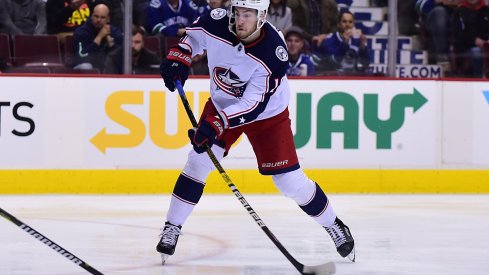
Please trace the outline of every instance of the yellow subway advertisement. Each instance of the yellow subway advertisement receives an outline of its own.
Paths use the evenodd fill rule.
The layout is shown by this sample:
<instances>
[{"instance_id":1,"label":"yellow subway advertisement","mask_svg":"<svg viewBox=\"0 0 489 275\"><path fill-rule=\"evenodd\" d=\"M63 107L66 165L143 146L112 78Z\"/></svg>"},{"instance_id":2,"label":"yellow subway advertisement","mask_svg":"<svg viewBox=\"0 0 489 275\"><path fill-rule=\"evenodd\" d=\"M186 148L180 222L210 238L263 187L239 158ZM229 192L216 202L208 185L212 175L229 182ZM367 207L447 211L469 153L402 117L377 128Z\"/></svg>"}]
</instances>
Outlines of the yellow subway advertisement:
<instances>
[{"instance_id":1,"label":"yellow subway advertisement","mask_svg":"<svg viewBox=\"0 0 489 275\"><path fill-rule=\"evenodd\" d=\"M333 192L344 193L472 193L489 192L489 150L485 143L489 138L489 130L481 126L489 117L488 85L483 82L462 82L387 80L332 80L313 78L289 80L292 92L289 108L295 143L301 166L320 182L328 184ZM0 174L3 178L0 193L170 193L174 181L185 164L188 152L192 149L186 134L191 124L177 93L168 92L159 78L15 77L0 77L1 94L0 103ZM259 175L253 151L246 138L242 137L222 162L224 167L245 192L277 192L269 177ZM197 78L188 80L183 89L197 118L209 96L209 80ZM219 193L227 188L218 175L212 174L206 191ZM478 179L476 186L464 186L459 183L467 178Z\"/></svg>"}]
</instances>

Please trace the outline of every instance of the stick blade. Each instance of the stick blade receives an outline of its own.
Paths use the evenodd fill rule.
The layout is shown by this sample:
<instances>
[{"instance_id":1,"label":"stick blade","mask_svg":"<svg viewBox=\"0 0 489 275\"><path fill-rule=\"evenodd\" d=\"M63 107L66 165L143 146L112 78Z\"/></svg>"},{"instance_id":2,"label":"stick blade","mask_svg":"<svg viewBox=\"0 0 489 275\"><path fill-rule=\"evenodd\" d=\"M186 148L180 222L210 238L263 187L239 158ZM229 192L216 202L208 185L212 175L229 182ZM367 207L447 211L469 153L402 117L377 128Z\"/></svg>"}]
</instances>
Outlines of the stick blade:
<instances>
[{"instance_id":1,"label":"stick blade","mask_svg":"<svg viewBox=\"0 0 489 275\"><path fill-rule=\"evenodd\" d=\"M336 267L334 263L333 262L329 262L324 264L315 266L304 266L302 274L313 275L311 274L320 275L326 275L335 274L336 270Z\"/></svg>"}]
</instances>

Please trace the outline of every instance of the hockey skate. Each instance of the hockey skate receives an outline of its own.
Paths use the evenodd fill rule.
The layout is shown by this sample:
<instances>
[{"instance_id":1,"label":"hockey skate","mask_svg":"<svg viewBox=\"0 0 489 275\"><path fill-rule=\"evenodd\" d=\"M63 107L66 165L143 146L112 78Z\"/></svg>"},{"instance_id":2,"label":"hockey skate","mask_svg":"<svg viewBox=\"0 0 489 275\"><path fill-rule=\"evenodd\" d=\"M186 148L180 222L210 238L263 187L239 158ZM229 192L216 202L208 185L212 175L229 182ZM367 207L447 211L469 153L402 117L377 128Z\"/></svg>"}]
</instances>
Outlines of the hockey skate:
<instances>
[{"instance_id":1,"label":"hockey skate","mask_svg":"<svg viewBox=\"0 0 489 275\"><path fill-rule=\"evenodd\" d=\"M349 227L344 224L341 220L336 217L334 224L330 227L324 227L329 234L333 240L337 249L337 251L342 257L346 257L353 262L355 262L355 257L354 240L350 232Z\"/></svg>"},{"instance_id":2,"label":"hockey skate","mask_svg":"<svg viewBox=\"0 0 489 275\"><path fill-rule=\"evenodd\" d=\"M169 222L165 222L165 225L160 234L161 238L156 247L156 249L161 255L162 260L162 264L164 264L168 257L174 254L175 250L178 240L179 235L181 235L181 226L174 225Z\"/></svg>"}]
</instances>

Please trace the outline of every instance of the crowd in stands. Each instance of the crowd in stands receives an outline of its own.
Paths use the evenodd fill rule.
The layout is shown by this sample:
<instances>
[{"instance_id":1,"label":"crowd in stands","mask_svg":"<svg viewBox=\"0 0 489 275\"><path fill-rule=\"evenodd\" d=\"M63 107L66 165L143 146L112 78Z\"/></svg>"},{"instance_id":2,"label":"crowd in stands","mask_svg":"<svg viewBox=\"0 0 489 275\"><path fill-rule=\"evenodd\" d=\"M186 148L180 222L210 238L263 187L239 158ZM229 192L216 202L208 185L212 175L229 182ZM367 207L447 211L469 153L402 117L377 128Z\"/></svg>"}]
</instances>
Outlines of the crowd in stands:
<instances>
[{"instance_id":1,"label":"crowd in stands","mask_svg":"<svg viewBox=\"0 0 489 275\"><path fill-rule=\"evenodd\" d=\"M123 74L123 36L124 0L0 0L0 72L6 72L20 65L34 67L41 63L53 73L53 68L63 66L76 72L90 72L110 74ZM351 7L356 0L271 0L266 20L284 33L289 53L290 65L289 76L341 75L374 75L369 69L373 59L373 50L367 34L355 26L356 14ZM441 66L448 76L481 77L488 74L489 60L489 13L488 0L398 0L399 35L419 38L422 49L428 51L428 64ZM207 14L214 8L227 8L229 0L133 0L132 62L134 74L157 74L159 64L169 43L174 43L184 34L185 30L196 18ZM24 35L39 36L57 36L63 64L45 62L29 63L18 61L22 57L15 56L15 37ZM191 74L208 74L207 61L205 54L194 57ZM388 0L369 0L370 6L387 8ZM36 44L30 46L36 51ZM387 20L387 12L382 20ZM9 44L3 45L5 38Z\"/></svg>"},{"instance_id":2,"label":"crowd in stands","mask_svg":"<svg viewBox=\"0 0 489 275\"><path fill-rule=\"evenodd\" d=\"M488 1L484 0L417 0L415 6L420 15L420 24L426 38L426 46L430 53L431 62L435 62L442 65L451 64L451 69L456 76L473 77L483 77L483 50L489 41L489 12Z\"/></svg>"}]
</instances>

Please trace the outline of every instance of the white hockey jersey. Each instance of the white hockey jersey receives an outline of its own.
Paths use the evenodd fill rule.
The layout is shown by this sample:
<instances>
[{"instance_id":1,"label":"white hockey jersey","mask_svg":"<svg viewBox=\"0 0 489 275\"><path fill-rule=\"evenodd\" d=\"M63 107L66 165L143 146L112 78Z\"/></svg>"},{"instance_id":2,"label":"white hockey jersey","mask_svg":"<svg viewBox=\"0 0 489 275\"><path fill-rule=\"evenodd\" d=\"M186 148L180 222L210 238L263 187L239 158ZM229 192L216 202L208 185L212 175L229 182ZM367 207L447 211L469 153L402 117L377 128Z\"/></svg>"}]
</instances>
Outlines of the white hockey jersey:
<instances>
[{"instance_id":1,"label":"white hockey jersey","mask_svg":"<svg viewBox=\"0 0 489 275\"><path fill-rule=\"evenodd\" d=\"M257 41L249 45L244 45L233 33L229 31L227 11L221 8L212 10L207 16L200 17L190 26L186 28L186 36L179 42L189 46L193 55L202 54L206 49L210 76L210 85L211 99L219 114L224 122L226 128L232 128L272 117L284 111L288 105L290 97L290 91L286 74L289 64L286 46L282 34L268 22L263 25L260 36Z\"/></svg>"}]
</instances>

